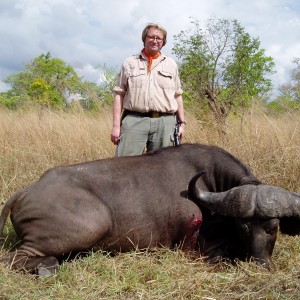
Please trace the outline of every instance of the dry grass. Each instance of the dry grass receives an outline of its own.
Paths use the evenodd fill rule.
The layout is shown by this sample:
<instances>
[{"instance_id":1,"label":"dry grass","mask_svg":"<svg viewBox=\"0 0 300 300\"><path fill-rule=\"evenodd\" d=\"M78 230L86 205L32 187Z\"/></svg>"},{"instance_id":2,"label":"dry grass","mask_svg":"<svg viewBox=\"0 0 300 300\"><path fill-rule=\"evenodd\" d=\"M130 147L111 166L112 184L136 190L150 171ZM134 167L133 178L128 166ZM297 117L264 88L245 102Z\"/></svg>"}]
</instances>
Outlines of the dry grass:
<instances>
[{"instance_id":1,"label":"dry grass","mask_svg":"<svg viewBox=\"0 0 300 300\"><path fill-rule=\"evenodd\" d=\"M207 299L300 299L300 238L279 235L273 255L274 267L271 271L264 270L252 263L239 263L236 267L225 263L214 265L205 264L200 260L192 261L180 251L160 250L145 253L135 252L109 257L102 253L96 253L65 263L58 274L49 278L36 279L32 276L12 271L0 264L0 299ZM114 146L110 143L111 111L106 111L90 117L81 112L66 113L40 112L0 112L0 208L13 192L35 180L49 167L114 156ZM184 141L214 144L224 147L247 164L259 178L267 183L280 186L300 193L300 130L299 115L289 115L276 119L270 118L258 111L254 116L248 118L242 128L237 119L230 120L227 139L220 139L214 130L207 124L203 124L194 119L190 113L187 117L188 125ZM17 240L11 227L7 225L6 232L8 237L0 252L0 258Z\"/></svg>"},{"instance_id":2,"label":"dry grass","mask_svg":"<svg viewBox=\"0 0 300 300\"><path fill-rule=\"evenodd\" d=\"M5 199L14 190L26 185L36 179L47 169L54 166L70 164L85 161L113 156L114 152L114 148L110 140L111 120L111 112L104 112L96 116L86 116L83 112L69 113L55 113L46 110L37 112L0 112L0 136L1 150L0 154L1 168L1 196Z\"/></svg>"}]
</instances>

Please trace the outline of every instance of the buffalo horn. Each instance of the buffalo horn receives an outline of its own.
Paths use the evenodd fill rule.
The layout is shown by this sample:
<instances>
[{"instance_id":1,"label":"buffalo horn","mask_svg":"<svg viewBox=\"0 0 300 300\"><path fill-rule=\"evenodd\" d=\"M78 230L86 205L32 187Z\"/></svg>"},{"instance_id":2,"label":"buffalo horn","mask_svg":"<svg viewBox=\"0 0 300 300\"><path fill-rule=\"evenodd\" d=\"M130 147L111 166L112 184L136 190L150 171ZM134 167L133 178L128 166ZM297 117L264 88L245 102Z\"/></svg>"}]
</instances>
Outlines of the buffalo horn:
<instances>
[{"instance_id":1,"label":"buffalo horn","mask_svg":"<svg viewBox=\"0 0 300 300\"><path fill-rule=\"evenodd\" d=\"M221 215L242 218L252 217L254 216L266 218L300 217L300 194L290 192L284 189L278 187L267 185L246 185L235 187L227 191L216 193L204 191L196 187L196 180L203 174L197 174L191 181L189 185L189 197L199 204Z\"/></svg>"}]
</instances>

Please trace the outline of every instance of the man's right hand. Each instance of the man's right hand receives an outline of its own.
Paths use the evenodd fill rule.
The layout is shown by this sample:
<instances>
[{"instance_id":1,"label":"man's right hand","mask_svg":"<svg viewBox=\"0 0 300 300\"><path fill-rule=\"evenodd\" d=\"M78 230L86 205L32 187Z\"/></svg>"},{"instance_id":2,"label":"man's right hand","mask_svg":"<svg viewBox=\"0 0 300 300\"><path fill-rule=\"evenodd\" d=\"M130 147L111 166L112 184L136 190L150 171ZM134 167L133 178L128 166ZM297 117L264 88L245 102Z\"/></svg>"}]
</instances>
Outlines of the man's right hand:
<instances>
[{"instance_id":1,"label":"man's right hand","mask_svg":"<svg viewBox=\"0 0 300 300\"><path fill-rule=\"evenodd\" d=\"M119 141L120 135L120 126L118 127L113 127L111 133L111 141L115 144L113 145L117 145Z\"/></svg>"}]
</instances>

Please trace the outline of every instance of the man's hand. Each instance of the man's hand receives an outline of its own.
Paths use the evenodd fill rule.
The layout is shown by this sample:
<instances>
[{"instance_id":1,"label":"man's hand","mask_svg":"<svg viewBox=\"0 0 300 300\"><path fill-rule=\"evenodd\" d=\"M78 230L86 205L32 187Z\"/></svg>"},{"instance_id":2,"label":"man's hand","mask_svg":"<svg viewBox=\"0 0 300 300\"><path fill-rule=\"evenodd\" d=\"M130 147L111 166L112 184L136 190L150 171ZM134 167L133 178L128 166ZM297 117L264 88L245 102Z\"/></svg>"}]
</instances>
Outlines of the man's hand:
<instances>
[{"instance_id":1,"label":"man's hand","mask_svg":"<svg viewBox=\"0 0 300 300\"><path fill-rule=\"evenodd\" d=\"M113 145L117 145L119 141L120 135L120 125L119 127L115 126L112 128L111 135L111 141L115 144Z\"/></svg>"},{"instance_id":2,"label":"man's hand","mask_svg":"<svg viewBox=\"0 0 300 300\"><path fill-rule=\"evenodd\" d=\"M178 133L181 141L183 139L185 126L187 126L183 123L181 123L179 127L179 130Z\"/></svg>"}]
</instances>

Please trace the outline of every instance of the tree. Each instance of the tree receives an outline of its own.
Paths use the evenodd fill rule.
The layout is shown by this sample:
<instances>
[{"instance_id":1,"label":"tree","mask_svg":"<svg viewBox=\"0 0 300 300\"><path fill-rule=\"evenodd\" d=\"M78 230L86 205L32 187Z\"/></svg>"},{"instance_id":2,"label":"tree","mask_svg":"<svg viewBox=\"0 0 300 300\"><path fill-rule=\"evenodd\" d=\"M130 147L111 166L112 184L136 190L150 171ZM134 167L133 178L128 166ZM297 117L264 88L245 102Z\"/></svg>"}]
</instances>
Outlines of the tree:
<instances>
[{"instance_id":1,"label":"tree","mask_svg":"<svg viewBox=\"0 0 300 300\"><path fill-rule=\"evenodd\" d=\"M113 94L112 90L116 77L116 72L108 68L104 65L102 68L103 81L99 86L95 82L85 81L77 75L73 68L60 59L51 57L50 53L39 55L30 63L25 66L25 70L7 77L4 81L11 85L11 89L6 92L0 93L0 103L11 109L16 109L21 106L30 103L37 104L54 108L60 108L70 106L78 102L84 109L93 110L97 110L101 104L112 104Z\"/></svg>"},{"instance_id":2,"label":"tree","mask_svg":"<svg viewBox=\"0 0 300 300\"><path fill-rule=\"evenodd\" d=\"M286 97L287 98L291 101L300 103L300 58L295 58L292 62L296 65L294 69L291 70L290 75L290 80L288 83L284 84L279 87L280 96Z\"/></svg>"},{"instance_id":3,"label":"tree","mask_svg":"<svg viewBox=\"0 0 300 300\"><path fill-rule=\"evenodd\" d=\"M93 110L97 109L101 105L107 105L111 106L114 98L113 88L117 77L117 73L114 69L108 68L105 64L99 68L101 71L100 79L100 83L98 85L94 82L85 81L83 84L81 94L81 98L78 100L81 106L86 109Z\"/></svg>"},{"instance_id":4,"label":"tree","mask_svg":"<svg viewBox=\"0 0 300 300\"><path fill-rule=\"evenodd\" d=\"M2 97L5 96L8 101L14 99L13 103L17 106L24 102L31 102L52 107L60 107L68 105L68 100L71 94L77 94L81 95L84 91L84 85L72 67L60 59L51 57L50 53L39 55L30 63L25 66L25 70L7 77L4 82L11 84L11 90L5 93L2 93Z\"/></svg>"},{"instance_id":5,"label":"tree","mask_svg":"<svg viewBox=\"0 0 300 300\"><path fill-rule=\"evenodd\" d=\"M292 61L295 65L295 68L291 70L289 82L286 83L279 86L279 94L276 99L268 104L268 109L269 107L270 112L279 114L289 112L295 111L300 109L300 58L296 58Z\"/></svg>"},{"instance_id":6,"label":"tree","mask_svg":"<svg viewBox=\"0 0 300 300\"><path fill-rule=\"evenodd\" d=\"M293 61L294 64L296 64L296 67L292 70L291 75L292 85L291 90L292 88L292 99L300 104L300 58L295 58Z\"/></svg>"},{"instance_id":7,"label":"tree","mask_svg":"<svg viewBox=\"0 0 300 300\"><path fill-rule=\"evenodd\" d=\"M220 19L216 20L208 20L202 30L199 20L192 20L193 28L187 31L182 31L176 36L173 51L179 60L179 69L185 92L185 98L189 101L193 101L204 100L204 102L211 111L215 119L220 126L222 132L225 130L227 117L232 111L239 112L243 111L249 107L253 98L269 91L272 87L271 80L266 77L274 72L274 63L272 58L265 56L265 50L260 48L260 43L258 38L251 38L236 20L231 20Z\"/></svg>"}]
</instances>

